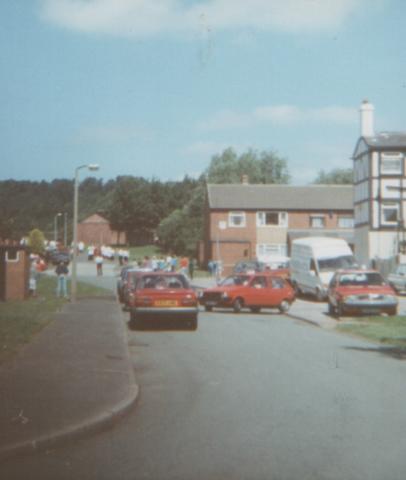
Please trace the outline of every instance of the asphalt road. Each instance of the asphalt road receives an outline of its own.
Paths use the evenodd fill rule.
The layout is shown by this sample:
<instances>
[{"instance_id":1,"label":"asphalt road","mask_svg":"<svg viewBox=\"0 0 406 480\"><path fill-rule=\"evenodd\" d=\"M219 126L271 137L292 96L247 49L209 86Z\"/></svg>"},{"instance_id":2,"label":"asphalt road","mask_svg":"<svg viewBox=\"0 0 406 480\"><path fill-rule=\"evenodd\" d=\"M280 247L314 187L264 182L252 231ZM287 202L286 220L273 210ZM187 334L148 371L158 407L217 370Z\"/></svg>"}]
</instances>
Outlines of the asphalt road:
<instances>
[{"instance_id":1,"label":"asphalt road","mask_svg":"<svg viewBox=\"0 0 406 480\"><path fill-rule=\"evenodd\" d=\"M129 332L129 341L137 379L141 389L140 399L135 410L112 429L61 449L10 461L1 467L1 479L74 479L231 480L333 480L404 480L406 468L406 415L404 403L406 396L406 363L369 350L368 344L273 313L237 315L215 312L201 314L198 332Z\"/></svg>"}]
</instances>

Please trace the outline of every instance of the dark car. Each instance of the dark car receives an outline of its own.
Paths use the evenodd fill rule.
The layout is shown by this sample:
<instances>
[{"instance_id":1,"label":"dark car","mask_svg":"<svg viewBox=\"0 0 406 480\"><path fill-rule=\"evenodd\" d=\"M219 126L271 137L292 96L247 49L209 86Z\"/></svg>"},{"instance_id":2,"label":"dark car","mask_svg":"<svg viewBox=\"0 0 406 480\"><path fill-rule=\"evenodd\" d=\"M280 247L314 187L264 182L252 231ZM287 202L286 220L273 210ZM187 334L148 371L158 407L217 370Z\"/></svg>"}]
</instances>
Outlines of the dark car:
<instances>
[{"instance_id":1,"label":"dark car","mask_svg":"<svg viewBox=\"0 0 406 480\"><path fill-rule=\"evenodd\" d=\"M265 262L263 262L256 260L241 260L235 264L233 271L234 274L252 274L258 272L262 272L266 270L267 266Z\"/></svg>"},{"instance_id":2,"label":"dark car","mask_svg":"<svg viewBox=\"0 0 406 480\"><path fill-rule=\"evenodd\" d=\"M57 265L62 262L68 264L69 264L71 260L70 253L67 251L60 250L54 249L56 250L48 250L45 255L45 259L47 263L51 263L53 265Z\"/></svg>"},{"instance_id":3,"label":"dark car","mask_svg":"<svg viewBox=\"0 0 406 480\"><path fill-rule=\"evenodd\" d=\"M398 301L394 290L384 279L379 272L372 270L352 269L350 270L340 270L335 273L329 285L328 294L328 306L330 314L334 314L339 317L345 314L377 314L386 313L390 315L397 315Z\"/></svg>"}]
</instances>

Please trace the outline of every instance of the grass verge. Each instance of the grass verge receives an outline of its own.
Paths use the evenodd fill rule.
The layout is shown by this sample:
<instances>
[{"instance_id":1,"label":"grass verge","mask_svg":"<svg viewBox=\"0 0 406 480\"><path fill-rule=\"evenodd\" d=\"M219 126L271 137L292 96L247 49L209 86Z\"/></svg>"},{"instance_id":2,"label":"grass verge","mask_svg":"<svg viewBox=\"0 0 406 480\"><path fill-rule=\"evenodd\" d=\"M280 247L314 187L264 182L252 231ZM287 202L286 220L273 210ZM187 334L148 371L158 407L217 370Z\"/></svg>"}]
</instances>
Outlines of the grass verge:
<instances>
[{"instance_id":1,"label":"grass verge","mask_svg":"<svg viewBox=\"0 0 406 480\"><path fill-rule=\"evenodd\" d=\"M31 338L48 324L53 318L53 314L62 308L67 300L55 297L56 285L56 277L42 275L37 283L37 296L23 301L16 301L0 302L0 363L15 353L25 344L29 342ZM86 296L102 296L111 295L110 291L84 283L78 282L77 294L79 298Z\"/></svg>"},{"instance_id":2,"label":"grass verge","mask_svg":"<svg viewBox=\"0 0 406 480\"><path fill-rule=\"evenodd\" d=\"M356 319L352 319L344 323L339 323L337 329L341 332L353 335L384 345L390 345L406 351L406 316L373 316L371 317L360 317Z\"/></svg>"}]
</instances>

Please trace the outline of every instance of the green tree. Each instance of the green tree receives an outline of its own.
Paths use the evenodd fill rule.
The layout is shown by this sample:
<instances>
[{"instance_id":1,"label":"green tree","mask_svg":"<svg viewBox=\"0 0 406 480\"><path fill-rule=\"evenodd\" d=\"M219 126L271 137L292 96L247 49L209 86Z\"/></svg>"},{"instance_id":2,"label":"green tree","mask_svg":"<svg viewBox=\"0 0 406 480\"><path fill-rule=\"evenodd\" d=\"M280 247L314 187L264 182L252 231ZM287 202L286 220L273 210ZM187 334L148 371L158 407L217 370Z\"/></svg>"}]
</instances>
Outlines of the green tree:
<instances>
[{"instance_id":1,"label":"green tree","mask_svg":"<svg viewBox=\"0 0 406 480\"><path fill-rule=\"evenodd\" d=\"M324 169L320 170L317 177L313 183L316 184L353 184L353 168L344 169L340 168L337 168L325 173Z\"/></svg>"},{"instance_id":2,"label":"green tree","mask_svg":"<svg viewBox=\"0 0 406 480\"><path fill-rule=\"evenodd\" d=\"M247 175L250 183L272 184L271 183L285 184L290 182L290 176L287 165L287 160L278 156L274 151L264 151L260 152L250 149L246 152L238 156L231 147L223 151L221 155L214 155L209 166L204 173L208 183L241 183L242 175Z\"/></svg>"},{"instance_id":3,"label":"green tree","mask_svg":"<svg viewBox=\"0 0 406 480\"><path fill-rule=\"evenodd\" d=\"M29 232L28 240L28 244L31 249L32 252L36 254L42 254L44 253L45 245L45 237L42 231L38 229L34 229Z\"/></svg>"}]
</instances>

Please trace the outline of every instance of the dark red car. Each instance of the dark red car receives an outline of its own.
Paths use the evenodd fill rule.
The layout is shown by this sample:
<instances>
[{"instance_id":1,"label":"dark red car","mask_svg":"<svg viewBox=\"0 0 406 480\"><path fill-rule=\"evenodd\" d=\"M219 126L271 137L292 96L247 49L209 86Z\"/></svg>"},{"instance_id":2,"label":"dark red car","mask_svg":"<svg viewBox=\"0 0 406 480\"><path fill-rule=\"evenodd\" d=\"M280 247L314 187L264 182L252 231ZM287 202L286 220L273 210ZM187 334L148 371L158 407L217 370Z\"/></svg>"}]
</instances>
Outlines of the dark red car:
<instances>
[{"instance_id":1,"label":"dark red car","mask_svg":"<svg viewBox=\"0 0 406 480\"><path fill-rule=\"evenodd\" d=\"M226 278L219 286L204 290L200 293L199 300L200 304L203 305L206 311L211 311L214 307L225 308L232 308L236 313L240 312L243 308L248 308L254 312L258 312L263 308L277 308L283 313L288 311L295 298L294 290L288 282L282 278L265 273L250 274L233 275Z\"/></svg>"},{"instance_id":2,"label":"dark red car","mask_svg":"<svg viewBox=\"0 0 406 480\"><path fill-rule=\"evenodd\" d=\"M195 292L191 287L188 280L183 274L167 272L138 273L135 287L129 297L129 305L131 321L136 323L139 319L152 321L160 319L182 319L186 321L191 329L196 329L198 320L198 300Z\"/></svg>"}]
</instances>

